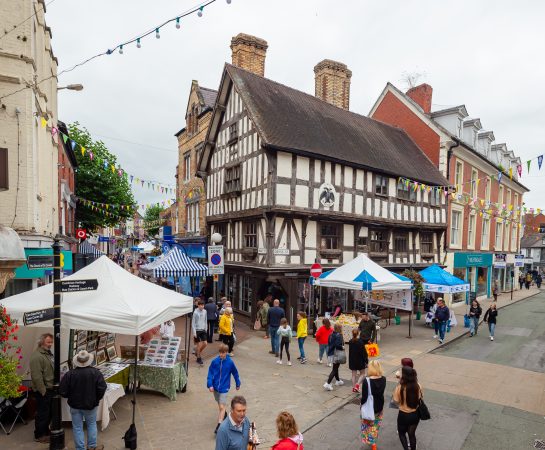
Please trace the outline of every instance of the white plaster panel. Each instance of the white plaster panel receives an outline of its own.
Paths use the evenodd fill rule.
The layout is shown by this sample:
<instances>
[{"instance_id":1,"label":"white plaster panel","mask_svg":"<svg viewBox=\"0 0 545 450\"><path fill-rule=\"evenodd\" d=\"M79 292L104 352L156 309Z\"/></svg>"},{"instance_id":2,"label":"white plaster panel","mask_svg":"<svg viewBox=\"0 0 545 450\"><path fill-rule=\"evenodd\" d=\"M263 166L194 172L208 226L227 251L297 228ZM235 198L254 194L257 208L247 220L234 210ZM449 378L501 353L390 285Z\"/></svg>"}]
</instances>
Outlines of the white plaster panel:
<instances>
[{"instance_id":1,"label":"white plaster panel","mask_svg":"<svg viewBox=\"0 0 545 450\"><path fill-rule=\"evenodd\" d=\"M354 226L350 224L344 224L343 228L344 236L344 245L349 246L354 246Z\"/></svg>"},{"instance_id":2,"label":"white plaster panel","mask_svg":"<svg viewBox=\"0 0 545 450\"><path fill-rule=\"evenodd\" d=\"M306 181L309 180L309 158L298 156L297 157L297 178L301 179Z\"/></svg>"},{"instance_id":3,"label":"white plaster panel","mask_svg":"<svg viewBox=\"0 0 545 450\"><path fill-rule=\"evenodd\" d=\"M419 222L423 221L422 220L422 208L418 207L420 208L417 208L416 213L416 220Z\"/></svg>"},{"instance_id":4,"label":"white plaster panel","mask_svg":"<svg viewBox=\"0 0 545 450\"><path fill-rule=\"evenodd\" d=\"M397 204L396 205L396 218L399 219L401 218L401 206L403 205Z\"/></svg>"},{"instance_id":5,"label":"white plaster panel","mask_svg":"<svg viewBox=\"0 0 545 450\"><path fill-rule=\"evenodd\" d=\"M344 194L343 211L347 213L351 213L352 211L352 194L346 193Z\"/></svg>"},{"instance_id":6,"label":"white plaster panel","mask_svg":"<svg viewBox=\"0 0 545 450\"><path fill-rule=\"evenodd\" d=\"M355 213L358 214L363 214L363 196L360 195L356 195L355 208Z\"/></svg>"},{"instance_id":7,"label":"white plaster panel","mask_svg":"<svg viewBox=\"0 0 545 450\"><path fill-rule=\"evenodd\" d=\"M333 184L336 186L340 186L341 180L341 165L337 164L336 163L335 170L335 180Z\"/></svg>"},{"instance_id":8,"label":"white plaster panel","mask_svg":"<svg viewBox=\"0 0 545 450\"><path fill-rule=\"evenodd\" d=\"M403 205L403 209L404 219L407 220L408 220L408 215L409 209L407 205Z\"/></svg>"},{"instance_id":9,"label":"white plaster panel","mask_svg":"<svg viewBox=\"0 0 545 450\"><path fill-rule=\"evenodd\" d=\"M331 164L330 162L325 162L325 176L324 176L326 184L327 183L332 183Z\"/></svg>"},{"instance_id":10,"label":"white plaster panel","mask_svg":"<svg viewBox=\"0 0 545 450\"><path fill-rule=\"evenodd\" d=\"M277 152L277 176L282 177L286 177L291 178L292 167L291 160L291 155L287 153L283 152Z\"/></svg>"},{"instance_id":11,"label":"white plaster panel","mask_svg":"<svg viewBox=\"0 0 545 450\"><path fill-rule=\"evenodd\" d=\"M388 202L384 200L381 200L382 204L382 217L384 218L388 218Z\"/></svg>"},{"instance_id":12,"label":"white plaster panel","mask_svg":"<svg viewBox=\"0 0 545 450\"><path fill-rule=\"evenodd\" d=\"M380 200L376 198L374 200L374 208L375 208L374 212L375 212L374 216L378 216L380 211Z\"/></svg>"},{"instance_id":13,"label":"white plaster panel","mask_svg":"<svg viewBox=\"0 0 545 450\"><path fill-rule=\"evenodd\" d=\"M371 209L371 200L372 199L368 198L366 200L366 209L367 215L370 215Z\"/></svg>"},{"instance_id":14,"label":"white plaster panel","mask_svg":"<svg viewBox=\"0 0 545 450\"><path fill-rule=\"evenodd\" d=\"M319 182L320 180L321 162L320 160L315 160L314 163L315 167L315 171L314 176L316 182Z\"/></svg>"},{"instance_id":15,"label":"white plaster panel","mask_svg":"<svg viewBox=\"0 0 545 450\"><path fill-rule=\"evenodd\" d=\"M301 264L301 259L299 255L292 255L291 258L291 263L294 264Z\"/></svg>"},{"instance_id":16,"label":"white plaster panel","mask_svg":"<svg viewBox=\"0 0 545 450\"><path fill-rule=\"evenodd\" d=\"M304 264L308 265L314 263L316 256L316 251L314 250L305 250L304 255Z\"/></svg>"},{"instance_id":17,"label":"white plaster panel","mask_svg":"<svg viewBox=\"0 0 545 450\"><path fill-rule=\"evenodd\" d=\"M315 188L314 187L313 203L312 207L315 209L319 209L319 189Z\"/></svg>"},{"instance_id":18,"label":"white plaster panel","mask_svg":"<svg viewBox=\"0 0 545 450\"><path fill-rule=\"evenodd\" d=\"M367 192L372 192L373 187L372 184L372 172L367 172Z\"/></svg>"},{"instance_id":19,"label":"white plaster panel","mask_svg":"<svg viewBox=\"0 0 545 450\"><path fill-rule=\"evenodd\" d=\"M368 227L361 227L359 233L359 237L368 237L369 230Z\"/></svg>"},{"instance_id":20,"label":"white plaster panel","mask_svg":"<svg viewBox=\"0 0 545 450\"><path fill-rule=\"evenodd\" d=\"M353 171L355 170L349 167L345 167L344 181L344 185L347 187L351 188L353 183Z\"/></svg>"},{"instance_id":21,"label":"white plaster panel","mask_svg":"<svg viewBox=\"0 0 545 450\"><path fill-rule=\"evenodd\" d=\"M286 184L277 184L276 187L276 204L281 205L290 205L290 186Z\"/></svg>"},{"instance_id":22,"label":"white plaster panel","mask_svg":"<svg viewBox=\"0 0 545 450\"><path fill-rule=\"evenodd\" d=\"M364 178L365 174L363 170L359 169L357 169L356 172L356 189L361 190L363 190L364 186Z\"/></svg>"},{"instance_id":23,"label":"white plaster panel","mask_svg":"<svg viewBox=\"0 0 545 450\"><path fill-rule=\"evenodd\" d=\"M391 265L394 261L394 259L392 254L389 254L388 257L388 261Z\"/></svg>"},{"instance_id":24,"label":"white plaster panel","mask_svg":"<svg viewBox=\"0 0 545 450\"><path fill-rule=\"evenodd\" d=\"M343 261L346 262L350 261L354 259L354 255L353 251L344 251L343 254Z\"/></svg>"},{"instance_id":25,"label":"white plaster panel","mask_svg":"<svg viewBox=\"0 0 545 450\"><path fill-rule=\"evenodd\" d=\"M413 221L415 220L415 208L414 206L410 206L410 220Z\"/></svg>"},{"instance_id":26,"label":"white plaster panel","mask_svg":"<svg viewBox=\"0 0 545 450\"><path fill-rule=\"evenodd\" d=\"M309 190L308 186L306 186L296 185L295 190L296 188L295 205L295 206L299 207L303 207L305 208L309 207Z\"/></svg>"},{"instance_id":27,"label":"white plaster panel","mask_svg":"<svg viewBox=\"0 0 545 450\"><path fill-rule=\"evenodd\" d=\"M306 247L312 247L316 248L317 246L317 223L314 221L309 221L307 225L307 230L306 243Z\"/></svg>"}]
</instances>

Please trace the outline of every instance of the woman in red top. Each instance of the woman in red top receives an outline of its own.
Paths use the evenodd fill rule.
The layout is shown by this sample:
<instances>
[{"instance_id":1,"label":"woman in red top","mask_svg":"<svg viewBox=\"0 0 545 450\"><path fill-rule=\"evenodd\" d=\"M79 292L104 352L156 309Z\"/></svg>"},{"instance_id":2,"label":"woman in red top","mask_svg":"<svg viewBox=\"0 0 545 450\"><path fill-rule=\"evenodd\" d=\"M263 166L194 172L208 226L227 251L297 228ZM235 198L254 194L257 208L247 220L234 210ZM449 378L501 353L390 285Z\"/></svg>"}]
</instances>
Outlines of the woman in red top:
<instances>
[{"instance_id":1,"label":"woman in red top","mask_svg":"<svg viewBox=\"0 0 545 450\"><path fill-rule=\"evenodd\" d=\"M328 318L324 318L322 323L324 324L317 330L315 337L316 340L319 345L319 357L317 361L320 364L322 364L322 358L325 352L327 356L328 342L329 336L333 333L333 329Z\"/></svg>"},{"instance_id":2,"label":"woman in red top","mask_svg":"<svg viewBox=\"0 0 545 450\"><path fill-rule=\"evenodd\" d=\"M304 450L303 441L303 435L299 433L297 425L293 416L288 411L281 411L276 419L277 431L280 440L272 446L271 450Z\"/></svg>"}]
</instances>

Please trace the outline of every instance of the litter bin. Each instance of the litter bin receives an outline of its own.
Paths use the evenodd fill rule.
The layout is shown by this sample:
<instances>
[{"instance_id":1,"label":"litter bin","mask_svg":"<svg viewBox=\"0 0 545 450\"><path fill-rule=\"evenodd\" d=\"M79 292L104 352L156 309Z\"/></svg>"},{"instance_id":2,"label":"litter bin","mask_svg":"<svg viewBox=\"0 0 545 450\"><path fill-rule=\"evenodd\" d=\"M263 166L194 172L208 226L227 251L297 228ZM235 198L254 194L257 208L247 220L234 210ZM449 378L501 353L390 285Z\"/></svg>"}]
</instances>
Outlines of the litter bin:
<instances>
[{"instance_id":1,"label":"litter bin","mask_svg":"<svg viewBox=\"0 0 545 450\"><path fill-rule=\"evenodd\" d=\"M400 325L401 320L400 317L401 316L396 316L394 317L395 321L395 325Z\"/></svg>"},{"instance_id":2,"label":"litter bin","mask_svg":"<svg viewBox=\"0 0 545 450\"><path fill-rule=\"evenodd\" d=\"M421 311L417 311L416 314L416 320L421 320Z\"/></svg>"}]
</instances>

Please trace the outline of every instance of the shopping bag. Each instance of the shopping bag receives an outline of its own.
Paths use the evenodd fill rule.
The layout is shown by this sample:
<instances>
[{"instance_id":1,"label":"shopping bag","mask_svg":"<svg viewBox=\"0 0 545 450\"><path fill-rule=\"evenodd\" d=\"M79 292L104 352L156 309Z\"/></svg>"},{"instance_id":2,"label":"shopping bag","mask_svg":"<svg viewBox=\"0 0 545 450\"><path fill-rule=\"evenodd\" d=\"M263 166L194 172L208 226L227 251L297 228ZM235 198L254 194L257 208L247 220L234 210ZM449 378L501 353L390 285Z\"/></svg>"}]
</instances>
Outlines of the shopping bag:
<instances>
[{"instance_id":1,"label":"shopping bag","mask_svg":"<svg viewBox=\"0 0 545 450\"><path fill-rule=\"evenodd\" d=\"M254 330L259 331L261 328L261 322L259 318L257 319L256 320L254 324Z\"/></svg>"},{"instance_id":2,"label":"shopping bag","mask_svg":"<svg viewBox=\"0 0 545 450\"><path fill-rule=\"evenodd\" d=\"M346 352L343 350L336 349L334 352L333 359L333 363L336 364L345 364L347 359L346 358Z\"/></svg>"},{"instance_id":3,"label":"shopping bag","mask_svg":"<svg viewBox=\"0 0 545 450\"><path fill-rule=\"evenodd\" d=\"M379 344L373 343L369 344L366 344L365 347L367 354L369 358L375 357L379 357L380 355L380 351L378 345Z\"/></svg>"},{"instance_id":4,"label":"shopping bag","mask_svg":"<svg viewBox=\"0 0 545 450\"><path fill-rule=\"evenodd\" d=\"M368 396L365 403L361 407L361 418L365 420L375 420L374 405L374 399L372 394L371 389L369 378L366 377L368 388Z\"/></svg>"}]
</instances>

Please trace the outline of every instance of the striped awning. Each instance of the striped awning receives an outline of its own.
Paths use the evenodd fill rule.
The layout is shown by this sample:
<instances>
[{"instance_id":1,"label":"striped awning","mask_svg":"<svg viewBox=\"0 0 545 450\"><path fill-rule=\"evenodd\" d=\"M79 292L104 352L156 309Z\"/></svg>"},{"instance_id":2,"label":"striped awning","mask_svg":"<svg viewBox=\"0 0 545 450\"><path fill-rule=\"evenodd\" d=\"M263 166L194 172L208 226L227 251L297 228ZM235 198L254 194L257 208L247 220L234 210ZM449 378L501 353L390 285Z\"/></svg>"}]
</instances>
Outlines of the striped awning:
<instances>
[{"instance_id":1,"label":"striped awning","mask_svg":"<svg viewBox=\"0 0 545 450\"><path fill-rule=\"evenodd\" d=\"M104 255L104 253L96 248L96 247L86 241L84 241L79 244L78 248L78 252L82 254L90 254L96 257L100 257L100 256Z\"/></svg>"},{"instance_id":2,"label":"striped awning","mask_svg":"<svg viewBox=\"0 0 545 450\"><path fill-rule=\"evenodd\" d=\"M208 267L195 261L187 256L176 245L164 257L157 265L156 261L149 264L141 266L140 270L143 274L152 276L156 278L174 276L172 277L185 276L208 276Z\"/></svg>"}]
</instances>

